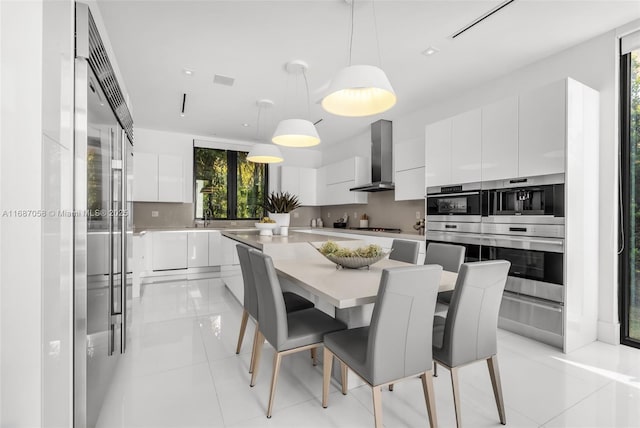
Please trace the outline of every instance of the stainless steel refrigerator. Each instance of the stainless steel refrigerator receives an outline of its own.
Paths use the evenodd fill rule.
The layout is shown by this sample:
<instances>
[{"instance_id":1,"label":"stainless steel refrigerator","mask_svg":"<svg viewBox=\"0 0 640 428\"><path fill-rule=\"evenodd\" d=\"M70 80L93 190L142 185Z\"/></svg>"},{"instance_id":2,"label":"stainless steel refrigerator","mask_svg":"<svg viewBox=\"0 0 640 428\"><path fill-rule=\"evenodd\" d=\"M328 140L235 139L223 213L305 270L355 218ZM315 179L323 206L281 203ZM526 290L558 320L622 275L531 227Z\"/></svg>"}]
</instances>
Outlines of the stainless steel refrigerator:
<instances>
[{"instance_id":1,"label":"stainless steel refrigerator","mask_svg":"<svg viewBox=\"0 0 640 428\"><path fill-rule=\"evenodd\" d=\"M120 356L126 352L131 319L131 306L132 204L129 199L132 192L133 122L111 64L88 7L77 2L76 8L75 111L74 262L74 427L95 426L106 395L111 385Z\"/></svg>"}]
</instances>

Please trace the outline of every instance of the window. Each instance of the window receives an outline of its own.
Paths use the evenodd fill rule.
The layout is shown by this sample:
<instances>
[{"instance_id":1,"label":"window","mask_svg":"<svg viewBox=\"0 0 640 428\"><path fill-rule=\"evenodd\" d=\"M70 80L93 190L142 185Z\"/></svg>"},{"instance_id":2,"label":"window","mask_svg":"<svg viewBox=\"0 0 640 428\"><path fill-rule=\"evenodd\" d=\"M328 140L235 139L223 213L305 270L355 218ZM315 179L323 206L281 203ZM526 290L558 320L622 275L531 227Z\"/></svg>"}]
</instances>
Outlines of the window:
<instances>
[{"instance_id":1,"label":"window","mask_svg":"<svg viewBox=\"0 0 640 428\"><path fill-rule=\"evenodd\" d=\"M258 219L264 215L263 205L268 186L267 180L268 170L266 164L259 164L247 161L247 152L241 152L226 150L194 147L194 156L195 219Z\"/></svg>"},{"instance_id":2,"label":"window","mask_svg":"<svg viewBox=\"0 0 640 428\"><path fill-rule=\"evenodd\" d=\"M622 240L620 293L621 299L621 338L623 343L634 346L640 347L640 48L629 52L622 56L621 63L621 127L622 165Z\"/></svg>"}]
</instances>

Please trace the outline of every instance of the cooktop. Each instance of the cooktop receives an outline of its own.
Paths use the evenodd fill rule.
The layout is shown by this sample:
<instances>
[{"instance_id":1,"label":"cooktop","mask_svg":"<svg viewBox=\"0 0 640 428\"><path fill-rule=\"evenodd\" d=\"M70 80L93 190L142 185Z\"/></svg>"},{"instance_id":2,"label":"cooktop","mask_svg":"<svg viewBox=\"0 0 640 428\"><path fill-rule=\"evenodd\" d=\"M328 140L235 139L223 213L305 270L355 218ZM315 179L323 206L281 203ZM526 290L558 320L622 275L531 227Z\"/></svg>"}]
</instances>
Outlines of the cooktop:
<instances>
[{"instance_id":1,"label":"cooktop","mask_svg":"<svg viewBox=\"0 0 640 428\"><path fill-rule=\"evenodd\" d=\"M401 233L401 229L395 228L375 227L350 227L349 229L353 230L372 231L378 232L397 233Z\"/></svg>"}]
</instances>

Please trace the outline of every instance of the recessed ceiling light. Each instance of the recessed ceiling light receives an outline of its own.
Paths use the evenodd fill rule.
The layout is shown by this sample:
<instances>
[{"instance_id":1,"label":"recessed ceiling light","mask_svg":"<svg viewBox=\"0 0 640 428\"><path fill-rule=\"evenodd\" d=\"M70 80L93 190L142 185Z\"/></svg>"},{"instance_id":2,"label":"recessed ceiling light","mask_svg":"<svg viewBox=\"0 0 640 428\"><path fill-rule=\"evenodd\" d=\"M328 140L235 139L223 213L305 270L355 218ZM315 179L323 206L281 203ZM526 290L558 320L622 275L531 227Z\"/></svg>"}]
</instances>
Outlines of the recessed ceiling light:
<instances>
[{"instance_id":1,"label":"recessed ceiling light","mask_svg":"<svg viewBox=\"0 0 640 428\"><path fill-rule=\"evenodd\" d=\"M248 123L243 123L242 126L245 127L250 127L250 124Z\"/></svg>"},{"instance_id":2,"label":"recessed ceiling light","mask_svg":"<svg viewBox=\"0 0 640 428\"><path fill-rule=\"evenodd\" d=\"M195 72L195 70L186 68L183 68L183 73L187 76L193 76Z\"/></svg>"},{"instance_id":3,"label":"recessed ceiling light","mask_svg":"<svg viewBox=\"0 0 640 428\"><path fill-rule=\"evenodd\" d=\"M431 46L430 46L421 53L426 56L431 56L439 52L440 51L438 48Z\"/></svg>"}]
</instances>

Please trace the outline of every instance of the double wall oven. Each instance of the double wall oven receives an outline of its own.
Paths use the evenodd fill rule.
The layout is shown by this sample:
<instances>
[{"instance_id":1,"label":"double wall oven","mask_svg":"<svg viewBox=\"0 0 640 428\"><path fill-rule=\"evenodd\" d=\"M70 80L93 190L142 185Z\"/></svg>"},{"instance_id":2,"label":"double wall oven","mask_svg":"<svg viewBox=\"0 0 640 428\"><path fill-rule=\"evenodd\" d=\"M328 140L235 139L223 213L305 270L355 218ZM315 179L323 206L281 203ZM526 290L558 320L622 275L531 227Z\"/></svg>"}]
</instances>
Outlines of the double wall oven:
<instances>
[{"instance_id":1,"label":"double wall oven","mask_svg":"<svg viewBox=\"0 0 640 428\"><path fill-rule=\"evenodd\" d=\"M500 311L499 327L507 329L559 347L563 347L564 318L564 174L551 175L476 183L467 185L427 188L427 245L431 242L447 242L465 246L467 250L466 261L493 260L501 259L510 261L511 265Z\"/></svg>"}]
</instances>

